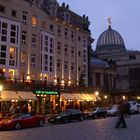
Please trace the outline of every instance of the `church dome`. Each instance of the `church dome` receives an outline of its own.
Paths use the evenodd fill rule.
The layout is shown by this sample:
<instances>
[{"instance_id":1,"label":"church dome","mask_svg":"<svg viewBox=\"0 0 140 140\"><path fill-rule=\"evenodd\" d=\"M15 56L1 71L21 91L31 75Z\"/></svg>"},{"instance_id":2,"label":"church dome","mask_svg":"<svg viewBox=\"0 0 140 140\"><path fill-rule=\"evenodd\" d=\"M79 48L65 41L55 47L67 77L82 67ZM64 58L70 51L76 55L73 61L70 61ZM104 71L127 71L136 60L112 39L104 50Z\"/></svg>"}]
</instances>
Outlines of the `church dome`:
<instances>
[{"instance_id":1,"label":"church dome","mask_svg":"<svg viewBox=\"0 0 140 140\"><path fill-rule=\"evenodd\" d=\"M109 25L109 28L102 33L99 37L97 41L96 49L96 53L111 53L116 52L114 53L119 52L126 51L124 42L122 36L116 31L111 28L111 25Z\"/></svg>"}]
</instances>

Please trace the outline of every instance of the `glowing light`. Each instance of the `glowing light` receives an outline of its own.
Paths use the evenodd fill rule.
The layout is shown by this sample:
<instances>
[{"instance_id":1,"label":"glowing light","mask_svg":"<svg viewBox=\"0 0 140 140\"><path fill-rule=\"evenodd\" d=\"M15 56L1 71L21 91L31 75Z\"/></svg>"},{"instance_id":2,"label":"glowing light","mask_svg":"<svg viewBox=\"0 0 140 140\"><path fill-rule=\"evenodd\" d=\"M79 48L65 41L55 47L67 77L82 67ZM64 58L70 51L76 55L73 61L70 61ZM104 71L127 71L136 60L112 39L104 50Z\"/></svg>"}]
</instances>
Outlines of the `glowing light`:
<instances>
[{"instance_id":1,"label":"glowing light","mask_svg":"<svg viewBox=\"0 0 140 140\"><path fill-rule=\"evenodd\" d=\"M95 95L98 96L99 94L98 90L97 92L96 90Z\"/></svg>"},{"instance_id":2,"label":"glowing light","mask_svg":"<svg viewBox=\"0 0 140 140\"><path fill-rule=\"evenodd\" d=\"M3 89L3 86L1 84L0 87L0 93Z\"/></svg>"},{"instance_id":3,"label":"glowing light","mask_svg":"<svg viewBox=\"0 0 140 140\"><path fill-rule=\"evenodd\" d=\"M107 99L108 98L105 94L104 98Z\"/></svg>"},{"instance_id":4,"label":"glowing light","mask_svg":"<svg viewBox=\"0 0 140 140\"><path fill-rule=\"evenodd\" d=\"M125 96L122 97L124 101L126 98Z\"/></svg>"}]
</instances>

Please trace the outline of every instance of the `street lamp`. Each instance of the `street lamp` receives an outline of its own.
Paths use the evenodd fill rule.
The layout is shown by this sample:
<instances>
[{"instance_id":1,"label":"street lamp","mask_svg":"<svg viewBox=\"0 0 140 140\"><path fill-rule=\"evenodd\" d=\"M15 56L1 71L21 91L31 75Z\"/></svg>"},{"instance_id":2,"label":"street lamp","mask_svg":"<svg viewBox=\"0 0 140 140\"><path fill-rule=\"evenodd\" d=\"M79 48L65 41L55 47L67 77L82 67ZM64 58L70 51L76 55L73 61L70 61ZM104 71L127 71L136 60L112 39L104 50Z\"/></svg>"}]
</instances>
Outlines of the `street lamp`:
<instances>
[{"instance_id":1,"label":"street lamp","mask_svg":"<svg viewBox=\"0 0 140 140\"><path fill-rule=\"evenodd\" d=\"M95 95L98 96L99 94L98 90L97 92L96 90Z\"/></svg>"}]
</instances>

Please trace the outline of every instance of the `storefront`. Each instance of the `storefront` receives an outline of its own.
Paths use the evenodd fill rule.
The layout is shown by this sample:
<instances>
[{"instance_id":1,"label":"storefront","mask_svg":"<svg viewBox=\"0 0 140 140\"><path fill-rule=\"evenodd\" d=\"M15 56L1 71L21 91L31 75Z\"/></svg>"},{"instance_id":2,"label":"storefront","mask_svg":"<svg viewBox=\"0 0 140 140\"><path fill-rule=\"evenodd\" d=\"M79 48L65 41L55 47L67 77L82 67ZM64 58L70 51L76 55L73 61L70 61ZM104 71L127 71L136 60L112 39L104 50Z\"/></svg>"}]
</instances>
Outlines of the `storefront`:
<instances>
[{"instance_id":1,"label":"storefront","mask_svg":"<svg viewBox=\"0 0 140 140\"><path fill-rule=\"evenodd\" d=\"M60 105L60 96L58 92L56 91L49 91L41 90L37 90L33 93L37 96L37 113L46 114L55 113L55 112L57 113L60 108L59 109Z\"/></svg>"},{"instance_id":2,"label":"storefront","mask_svg":"<svg viewBox=\"0 0 140 140\"><path fill-rule=\"evenodd\" d=\"M1 116L0 117L6 116L4 115L8 113L9 113L10 108L12 104L12 102L15 102L16 105L20 99L21 98L17 95L16 91L10 91L4 90L2 91L1 92L1 97L0 108Z\"/></svg>"},{"instance_id":3,"label":"storefront","mask_svg":"<svg viewBox=\"0 0 140 140\"><path fill-rule=\"evenodd\" d=\"M5 116L6 114L10 113L10 108L14 103L15 105L15 106L20 108L21 111L23 105L26 104L28 109L28 112L31 112L33 108L35 111L35 104L37 100L37 99L33 93L32 92L24 91L12 91L4 90L2 91L1 92L1 98L0 107L1 117Z\"/></svg>"},{"instance_id":4,"label":"storefront","mask_svg":"<svg viewBox=\"0 0 140 140\"><path fill-rule=\"evenodd\" d=\"M97 100L101 100L101 98L100 97L95 95L95 94L79 93L61 93L60 100L60 106L61 110L63 110L71 108L80 109L82 111L90 110L90 109L94 107Z\"/></svg>"},{"instance_id":5,"label":"storefront","mask_svg":"<svg viewBox=\"0 0 140 140\"><path fill-rule=\"evenodd\" d=\"M20 102L19 103L20 107L23 107L26 103L27 109L28 107L28 112L31 113L32 111L36 111L37 107L36 109L37 100L36 96L32 93L34 92L24 91L17 91L17 93L20 98Z\"/></svg>"}]
</instances>

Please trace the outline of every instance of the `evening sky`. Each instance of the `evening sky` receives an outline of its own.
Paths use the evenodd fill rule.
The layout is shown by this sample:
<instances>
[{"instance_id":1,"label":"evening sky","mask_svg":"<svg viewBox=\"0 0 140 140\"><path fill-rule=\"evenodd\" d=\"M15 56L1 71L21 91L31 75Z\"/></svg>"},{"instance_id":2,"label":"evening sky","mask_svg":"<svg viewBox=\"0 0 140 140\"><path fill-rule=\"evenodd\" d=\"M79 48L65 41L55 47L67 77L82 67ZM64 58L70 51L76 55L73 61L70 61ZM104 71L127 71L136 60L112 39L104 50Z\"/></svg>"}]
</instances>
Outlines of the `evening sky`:
<instances>
[{"instance_id":1,"label":"evening sky","mask_svg":"<svg viewBox=\"0 0 140 140\"><path fill-rule=\"evenodd\" d=\"M94 50L95 50L97 40L101 33L107 29L108 29L108 17L112 17L111 18L112 25L111 23L112 29L113 29L119 32L123 38L125 45L128 50L140 50L140 0L57 0L60 6L64 1L65 3L65 5L69 5L69 9L78 14L81 16L85 15L88 16L90 23L90 27L92 38L96 39L92 45Z\"/></svg>"}]
</instances>

